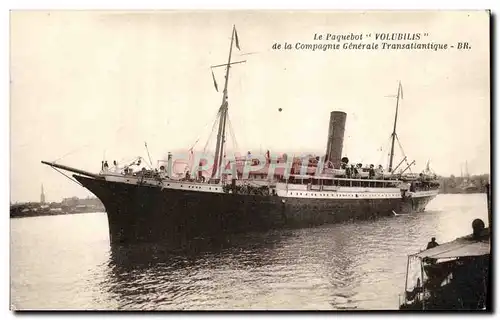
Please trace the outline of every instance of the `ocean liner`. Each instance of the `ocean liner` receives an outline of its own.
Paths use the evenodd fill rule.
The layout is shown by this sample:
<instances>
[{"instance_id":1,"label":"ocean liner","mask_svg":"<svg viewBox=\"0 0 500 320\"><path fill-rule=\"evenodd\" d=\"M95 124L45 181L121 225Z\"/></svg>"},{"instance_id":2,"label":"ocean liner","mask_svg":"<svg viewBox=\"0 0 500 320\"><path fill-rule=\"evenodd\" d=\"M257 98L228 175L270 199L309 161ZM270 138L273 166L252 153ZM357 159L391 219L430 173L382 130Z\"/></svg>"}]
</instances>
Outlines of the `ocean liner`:
<instances>
[{"instance_id":1,"label":"ocean liner","mask_svg":"<svg viewBox=\"0 0 500 320\"><path fill-rule=\"evenodd\" d=\"M175 177L172 171L172 155L169 155L167 164L149 170L144 167L135 173L130 165L113 170L105 163L97 174L53 162L41 161L57 170L61 169L72 172L74 179L100 199L106 208L111 243L163 242L183 238L205 238L243 232L262 231L279 228L307 227L356 219L368 219L373 217L423 211L428 203L437 195L439 186L435 175L429 169L418 174L407 173L415 162L408 163L406 155L395 167L393 162L399 102L402 95L401 83L398 88L394 126L391 136L391 148L388 167L385 171L382 166L351 164L347 157L342 157L346 112L331 111L326 152L325 156L302 156L272 155L268 150L265 155L226 158L226 130L228 119L228 81L232 65L243 61L231 62L233 47L239 48L238 35L233 25L228 62L214 67L225 67L225 81L222 98L217 117L218 127L213 166L205 159L196 159L195 166L181 177ZM402 170L396 171L404 162L406 167Z\"/></svg>"}]
</instances>

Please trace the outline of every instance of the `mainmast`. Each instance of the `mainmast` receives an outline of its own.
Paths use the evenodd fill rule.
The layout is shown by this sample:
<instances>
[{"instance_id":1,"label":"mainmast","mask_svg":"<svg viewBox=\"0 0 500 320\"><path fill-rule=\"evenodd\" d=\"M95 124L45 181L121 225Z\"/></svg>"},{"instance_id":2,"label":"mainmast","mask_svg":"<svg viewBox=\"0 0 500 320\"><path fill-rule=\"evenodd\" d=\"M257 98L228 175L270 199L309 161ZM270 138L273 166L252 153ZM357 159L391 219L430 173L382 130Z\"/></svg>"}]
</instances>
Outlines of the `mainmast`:
<instances>
[{"instance_id":1,"label":"mainmast","mask_svg":"<svg viewBox=\"0 0 500 320\"><path fill-rule=\"evenodd\" d=\"M389 169L388 167L389 172L392 172L392 168L394 155L394 151L395 139L397 138L396 129L398 113L399 101L402 92L401 91L401 82L399 82L398 88L397 99L395 115L393 130L391 137L392 137L391 149L389 163Z\"/></svg>"},{"instance_id":2,"label":"mainmast","mask_svg":"<svg viewBox=\"0 0 500 320\"><path fill-rule=\"evenodd\" d=\"M225 83L223 92L222 101L219 111L219 125L217 137L215 156L213 169L212 174L212 178L214 178L218 171L223 160L225 136L225 131L227 114L228 106L227 98L228 98L227 92L232 51L235 34L235 26L233 25L228 61L226 65L226 70Z\"/></svg>"}]
</instances>

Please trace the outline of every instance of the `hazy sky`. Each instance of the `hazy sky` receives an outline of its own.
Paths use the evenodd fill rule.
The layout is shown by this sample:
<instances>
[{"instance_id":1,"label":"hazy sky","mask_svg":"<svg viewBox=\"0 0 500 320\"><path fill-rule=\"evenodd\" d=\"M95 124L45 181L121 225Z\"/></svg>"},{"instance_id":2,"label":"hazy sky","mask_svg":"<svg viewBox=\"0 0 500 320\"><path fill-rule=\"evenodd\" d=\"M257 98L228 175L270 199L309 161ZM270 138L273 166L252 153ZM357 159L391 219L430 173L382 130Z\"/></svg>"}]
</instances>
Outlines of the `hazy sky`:
<instances>
[{"instance_id":1,"label":"hazy sky","mask_svg":"<svg viewBox=\"0 0 500 320\"><path fill-rule=\"evenodd\" d=\"M432 170L441 175L460 174L461 163L467 160L471 174L488 173L490 164L490 115L489 18L487 12L271 12L116 12L106 11L45 12L11 12L11 201L38 201L42 182L49 201L59 201L62 197L90 195L87 191L39 162L60 159L61 163L97 172L103 157L111 161L146 155L144 145L146 140L153 159L163 158L167 151L190 148L199 137L196 149L201 150L207 142L222 95L214 90L209 65L226 63L232 27L236 24L241 50L234 51L233 60L248 60L231 68L229 91L230 119L240 151L267 149L278 152L305 151L325 152L330 111L341 110L347 113L344 154L356 162L386 164L396 99L385 96L397 94L398 80L402 81L404 96L400 106L398 134L403 147L410 160L416 160L418 172L430 158ZM351 34L382 32L429 33L427 40L455 45L459 40L471 44L472 50L424 51L277 51L270 49L274 42L314 43L314 33ZM220 67L214 71L220 89L223 85L224 69ZM213 151L213 138L208 150Z\"/></svg>"}]
</instances>

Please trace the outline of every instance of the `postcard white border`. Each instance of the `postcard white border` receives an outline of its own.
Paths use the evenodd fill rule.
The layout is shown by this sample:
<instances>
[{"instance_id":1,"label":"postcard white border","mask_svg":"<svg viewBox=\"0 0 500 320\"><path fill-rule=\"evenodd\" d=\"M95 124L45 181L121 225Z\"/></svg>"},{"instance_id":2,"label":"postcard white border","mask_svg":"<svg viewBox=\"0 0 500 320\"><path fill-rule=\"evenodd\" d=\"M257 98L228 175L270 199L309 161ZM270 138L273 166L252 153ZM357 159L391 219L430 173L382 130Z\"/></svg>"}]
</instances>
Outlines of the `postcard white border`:
<instances>
[{"instance_id":1,"label":"postcard white border","mask_svg":"<svg viewBox=\"0 0 500 320\"><path fill-rule=\"evenodd\" d=\"M9 10L14 9L153 9L295 9L308 9L350 10L371 9L408 10L412 9L441 10L474 10L491 9L494 14L500 12L500 2L491 0L457 1L445 1L429 0L411 1L381 0L376 2L372 1L320 1L316 0L300 1L274 1L270 0L234 1L229 0L205 1L200 0L166 1L143 0L139 1L128 0L114 1L95 0L59 1L54 0L38 1L29 0L19 1L6 0L1 2L1 30L0 35L5 48L0 53L2 60L1 68L4 84L0 87L2 100L1 117L1 146L4 151L1 158L1 166L5 172L10 172L9 163L10 158L9 95L9 25ZM4 243L1 248L1 257L9 258L10 235L9 224L9 215L7 211L7 205L10 199L10 175L3 174L0 195L4 201L2 207L5 211L3 215L2 232ZM10 277L9 270L10 260L5 259L1 266L2 273L1 298L3 305L1 319L8 319L14 318L15 314L9 310L10 296ZM297 316L317 319L323 317L329 317L333 315L312 313L306 315L297 313ZM386 316L382 314L368 314L353 315L357 317L374 316ZM498 41L493 43L496 58L498 59ZM138 314L120 314L119 317L142 316ZM246 318L254 317L256 315L240 314L239 317ZM498 35L498 19L495 25L494 35ZM57 316L64 319L70 319L71 314ZM498 93L498 81L495 81L495 87L491 89ZM498 306L498 292L496 292L494 305ZM462 316L453 314L453 318L464 317L471 315L465 314ZM102 316L98 314L82 314L82 316ZM259 315L269 319L273 314ZM22 315L26 318L34 318L34 315ZM205 314L209 316L221 317L223 315L215 315ZM335 313L335 318L344 315ZM168 316L179 317L180 315L171 314ZM495 134L495 146L498 141ZM492 70L492 78L496 70ZM161 313L156 316L166 316ZM492 180L496 181L496 174ZM402 316L396 312L395 316ZM195 316L203 316L201 313ZM182 315L185 320L186 315Z\"/></svg>"}]
</instances>

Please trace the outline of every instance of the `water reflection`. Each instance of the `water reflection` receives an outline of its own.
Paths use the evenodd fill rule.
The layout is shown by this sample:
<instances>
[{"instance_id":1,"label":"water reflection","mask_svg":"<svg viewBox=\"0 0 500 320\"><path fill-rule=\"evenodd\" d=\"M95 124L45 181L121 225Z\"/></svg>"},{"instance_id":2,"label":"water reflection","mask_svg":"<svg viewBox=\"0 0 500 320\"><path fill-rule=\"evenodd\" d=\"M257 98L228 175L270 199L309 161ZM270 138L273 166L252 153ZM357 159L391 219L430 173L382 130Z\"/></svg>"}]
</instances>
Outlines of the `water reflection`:
<instances>
[{"instance_id":1,"label":"water reflection","mask_svg":"<svg viewBox=\"0 0 500 320\"><path fill-rule=\"evenodd\" d=\"M210 290L214 293L234 277L233 269L248 270L262 268L274 262L273 254L290 234L284 233L270 232L207 240L201 239L186 241L179 249L179 244L145 244L112 246L110 250L110 257L107 266L108 272L101 284L118 304L118 309L125 308L139 309L155 307L161 309L183 309L183 299L189 296L190 304L185 307L190 308L198 302L198 306L202 308L205 303L209 302L206 297L210 295ZM234 293L227 292L227 298L232 297ZM216 277L224 277L223 281L218 281ZM232 290L229 285L227 289Z\"/></svg>"},{"instance_id":2,"label":"water reflection","mask_svg":"<svg viewBox=\"0 0 500 320\"><path fill-rule=\"evenodd\" d=\"M195 263L208 257L223 256L242 257L242 254L249 255L255 254L256 261L264 257L264 253L279 246L287 237L293 236L293 233L279 232L269 232L267 233L256 233L245 235L239 235L219 238L186 240L181 245L178 243L153 243L130 245L117 245L111 246L110 253L109 266L113 268L146 268L161 264L169 264L176 263L183 261L188 267L190 263Z\"/></svg>"}]
</instances>

